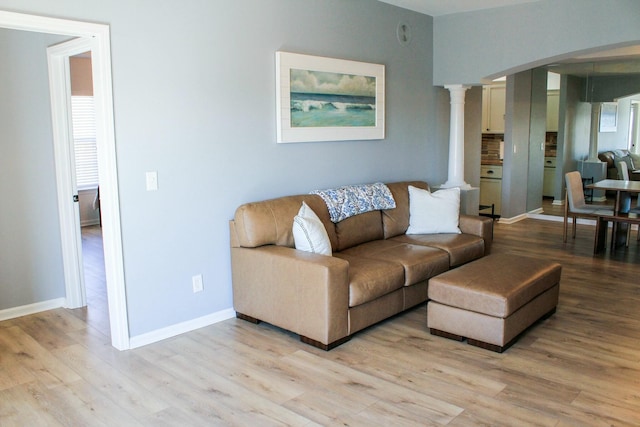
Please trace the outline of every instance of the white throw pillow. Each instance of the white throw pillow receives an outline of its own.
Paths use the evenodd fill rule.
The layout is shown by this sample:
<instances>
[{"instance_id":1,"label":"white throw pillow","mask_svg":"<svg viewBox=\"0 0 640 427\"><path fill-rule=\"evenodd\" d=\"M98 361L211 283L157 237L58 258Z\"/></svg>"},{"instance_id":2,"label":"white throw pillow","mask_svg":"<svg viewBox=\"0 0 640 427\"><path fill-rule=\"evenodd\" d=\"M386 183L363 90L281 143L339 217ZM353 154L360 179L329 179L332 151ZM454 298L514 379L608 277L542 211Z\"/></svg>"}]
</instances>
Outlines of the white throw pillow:
<instances>
[{"instance_id":1,"label":"white throw pillow","mask_svg":"<svg viewBox=\"0 0 640 427\"><path fill-rule=\"evenodd\" d=\"M460 234L459 223L460 195L460 189L456 187L454 188L442 189L432 193L427 190L420 189L409 185L409 205L410 211L409 222L409 226L406 234L422 234L455 233Z\"/></svg>"},{"instance_id":2,"label":"white throw pillow","mask_svg":"<svg viewBox=\"0 0 640 427\"><path fill-rule=\"evenodd\" d=\"M317 215L304 201L298 213L294 218L292 230L296 249L331 256L332 252L331 245L326 229Z\"/></svg>"}]
</instances>

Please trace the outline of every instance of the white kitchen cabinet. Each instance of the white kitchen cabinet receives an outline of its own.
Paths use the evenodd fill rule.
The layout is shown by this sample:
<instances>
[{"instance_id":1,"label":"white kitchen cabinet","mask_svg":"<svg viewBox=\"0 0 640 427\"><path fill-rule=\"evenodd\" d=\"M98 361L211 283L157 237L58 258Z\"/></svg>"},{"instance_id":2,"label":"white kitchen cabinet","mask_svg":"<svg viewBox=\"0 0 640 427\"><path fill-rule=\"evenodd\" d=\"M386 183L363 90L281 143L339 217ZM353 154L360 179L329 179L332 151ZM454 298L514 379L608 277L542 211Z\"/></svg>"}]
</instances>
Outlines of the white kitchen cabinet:
<instances>
[{"instance_id":1,"label":"white kitchen cabinet","mask_svg":"<svg viewBox=\"0 0 640 427\"><path fill-rule=\"evenodd\" d=\"M500 215L501 210L502 186L500 179L481 179L480 184L480 205L490 206L493 205L495 215Z\"/></svg>"},{"instance_id":2,"label":"white kitchen cabinet","mask_svg":"<svg viewBox=\"0 0 640 427\"><path fill-rule=\"evenodd\" d=\"M543 197L554 197L555 183L556 161L556 157L545 157L545 162L543 180Z\"/></svg>"},{"instance_id":3,"label":"white kitchen cabinet","mask_svg":"<svg viewBox=\"0 0 640 427\"><path fill-rule=\"evenodd\" d=\"M480 205L490 206L494 204L494 212L496 215L500 215L501 209L502 189L502 166L494 165L481 165L480 192Z\"/></svg>"},{"instance_id":4,"label":"white kitchen cabinet","mask_svg":"<svg viewBox=\"0 0 640 427\"><path fill-rule=\"evenodd\" d=\"M483 100L482 123L483 133L504 133L505 127L506 95L506 86L503 84L497 84L495 85L485 85L483 88Z\"/></svg>"},{"instance_id":5,"label":"white kitchen cabinet","mask_svg":"<svg viewBox=\"0 0 640 427\"><path fill-rule=\"evenodd\" d=\"M558 132L559 114L559 90L549 90L547 93L547 116L546 120L547 126L547 132Z\"/></svg>"}]
</instances>

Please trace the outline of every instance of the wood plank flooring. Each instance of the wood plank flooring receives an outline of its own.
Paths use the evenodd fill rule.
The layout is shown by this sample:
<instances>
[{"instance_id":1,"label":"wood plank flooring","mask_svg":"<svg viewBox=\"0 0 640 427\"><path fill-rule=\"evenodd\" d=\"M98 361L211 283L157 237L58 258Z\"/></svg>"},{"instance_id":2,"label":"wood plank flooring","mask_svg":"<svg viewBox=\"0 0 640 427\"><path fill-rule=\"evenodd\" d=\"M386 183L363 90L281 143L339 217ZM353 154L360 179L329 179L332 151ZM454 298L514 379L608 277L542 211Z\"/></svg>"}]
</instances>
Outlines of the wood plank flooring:
<instances>
[{"instance_id":1,"label":"wood plank flooring","mask_svg":"<svg viewBox=\"0 0 640 427\"><path fill-rule=\"evenodd\" d=\"M0 323L0 426L206 426L217 425L260 426L292 425L407 426L639 426L640 422L640 256L634 234L630 247L592 257L594 227L579 225L576 239L562 244L562 223L529 219L510 225L495 223L495 252L509 252L558 260L563 266L559 305L556 314L529 331L505 353L499 354L428 334L424 304L355 335L352 340L328 353L298 342L298 337L266 324L255 325L235 318L151 345L122 353L112 348L103 326L93 326L91 315L80 315L74 310L57 309Z\"/></svg>"}]
</instances>

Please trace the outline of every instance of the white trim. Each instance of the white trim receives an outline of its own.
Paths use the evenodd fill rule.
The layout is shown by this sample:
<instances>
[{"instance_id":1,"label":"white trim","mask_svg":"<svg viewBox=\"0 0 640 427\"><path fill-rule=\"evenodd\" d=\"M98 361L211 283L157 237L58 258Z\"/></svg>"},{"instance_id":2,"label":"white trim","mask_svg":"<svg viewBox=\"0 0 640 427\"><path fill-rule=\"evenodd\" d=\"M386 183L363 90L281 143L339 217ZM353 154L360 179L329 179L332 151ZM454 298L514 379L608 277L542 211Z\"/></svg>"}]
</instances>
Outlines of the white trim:
<instances>
[{"instance_id":1,"label":"white trim","mask_svg":"<svg viewBox=\"0 0 640 427\"><path fill-rule=\"evenodd\" d=\"M530 212L527 217L531 219L545 220L548 221L563 222L563 217L561 216L547 215L540 213L536 213Z\"/></svg>"},{"instance_id":2,"label":"white trim","mask_svg":"<svg viewBox=\"0 0 640 427\"><path fill-rule=\"evenodd\" d=\"M58 204L66 296L65 308L78 308L86 305L86 295L84 281L80 224L79 203L73 201L73 195L78 193L75 183L75 165L72 138L70 106L69 102L71 94L70 85L69 56L92 50L92 39L79 38L48 48L47 52L51 105L52 123Z\"/></svg>"},{"instance_id":3,"label":"white trim","mask_svg":"<svg viewBox=\"0 0 640 427\"><path fill-rule=\"evenodd\" d=\"M235 317L235 311L230 308L215 313L160 329L136 336L130 337L130 349L141 347L204 327Z\"/></svg>"},{"instance_id":4,"label":"white trim","mask_svg":"<svg viewBox=\"0 0 640 427\"><path fill-rule=\"evenodd\" d=\"M2 321L24 316L59 308L63 307L65 302L64 298L55 299L32 304L0 310L0 321Z\"/></svg>"},{"instance_id":5,"label":"white trim","mask_svg":"<svg viewBox=\"0 0 640 427\"><path fill-rule=\"evenodd\" d=\"M108 26L102 25L96 29L95 40L96 48L92 53L93 88L96 113L96 133L99 167L100 199L105 267L112 341L112 345L121 350L130 348L129 326L128 321L121 228L120 208L118 188L117 171L111 67L110 35Z\"/></svg>"},{"instance_id":6,"label":"white trim","mask_svg":"<svg viewBox=\"0 0 640 427\"><path fill-rule=\"evenodd\" d=\"M96 32L96 27L98 24L54 18L4 11L0 11L0 28L5 28L17 30L47 33L65 35L77 37L94 37Z\"/></svg>"},{"instance_id":7,"label":"white trim","mask_svg":"<svg viewBox=\"0 0 640 427\"><path fill-rule=\"evenodd\" d=\"M529 213L527 218L533 219L549 221L556 222L563 222L563 216L547 215L541 214ZM577 218L576 224L594 226L595 228L596 222L594 219L581 218ZM631 230L636 230L640 228L637 224L631 224ZM568 218L568 224L572 224L573 218ZM608 222L608 227L612 228L613 223Z\"/></svg>"},{"instance_id":8,"label":"white trim","mask_svg":"<svg viewBox=\"0 0 640 427\"><path fill-rule=\"evenodd\" d=\"M529 214L524 214L518 215L514 217L510 218L501 217L498 221L500 223L508 224L512 224L523 220L527 218Z\"/></svg>"},{"instance_id":9,"label":"white trim","mask_svg":"<svg viewBox=\"0 0 640 427\"><path fill-rule=\"evenodd\" d=\"M122 350L130 348L124 274L124 264L122 246L116 158L111 66L110 35L108 25L58 19L10 12L0 11L0 28L84 37L92 40L92 66L95 102L96 102L96 124L101 192L101 210L103 221L103 239L105 266L112 344L115 348ZM60 93L60 88L52 88L52 92ZM58 196L63 198L71 196L62 194Z\"/></svg>"}]
</instances>

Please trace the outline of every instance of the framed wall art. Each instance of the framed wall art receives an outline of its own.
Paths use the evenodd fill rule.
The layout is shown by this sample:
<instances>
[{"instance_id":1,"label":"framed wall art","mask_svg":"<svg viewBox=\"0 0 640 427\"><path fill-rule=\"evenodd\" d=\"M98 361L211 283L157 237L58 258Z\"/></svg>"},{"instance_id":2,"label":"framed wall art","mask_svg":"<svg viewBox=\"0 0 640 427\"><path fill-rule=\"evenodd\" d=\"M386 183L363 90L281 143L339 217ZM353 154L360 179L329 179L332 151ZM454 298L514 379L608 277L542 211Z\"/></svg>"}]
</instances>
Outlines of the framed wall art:
<instances>
[{"instance_id":1,"label":"framed wall art","mask_svg":"<svg viewBox=\"0 0 640 427\"><path fill-rule=\"evenodd\" d=\"M600 117L599 132L617 132L617 102L605 102L601 104Z\"/></svg>"},{"instance_id":2,"label":"framed wall art","mask_svg":"<svg viewBox=\"0 0 640 427\"><path fill-rule=\"evenodd\" d=\"M276 57L277 143L322 141L365 140L384 139L385 103L385 69L384 65L314 56L278 51Z\"/></svg>"}]
</instances>

